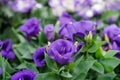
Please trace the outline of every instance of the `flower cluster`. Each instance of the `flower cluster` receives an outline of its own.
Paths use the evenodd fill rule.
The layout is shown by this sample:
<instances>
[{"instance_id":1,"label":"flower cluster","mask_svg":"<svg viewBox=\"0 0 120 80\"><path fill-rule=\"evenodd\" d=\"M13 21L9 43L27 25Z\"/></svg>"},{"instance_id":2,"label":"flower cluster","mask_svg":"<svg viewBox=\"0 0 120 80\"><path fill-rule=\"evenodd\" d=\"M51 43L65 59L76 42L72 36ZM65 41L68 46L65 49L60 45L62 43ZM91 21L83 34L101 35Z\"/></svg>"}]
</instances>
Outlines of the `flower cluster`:
<instances>
[{"instance_id":1,"label":"flower cluster","mask_svg":"<svg viewBox=\"0 0 120 80\"><path fill-rule=\"evenodd\" d=\"M49 4L52 8L53 14L58 15L56 16L60 16L63 12L69 11L78 13L76 14L79 15L84 18L90 18L97 14L101 14L103 11L108 10L112 10L110 9L115 10L120 10L119 4L120 2L119 0L110 0L112 1L107 0L103 1L105 0L56 0L58 1L54 0L49 0L48 4L49 2Z\"/></svg>"}]
</instances>

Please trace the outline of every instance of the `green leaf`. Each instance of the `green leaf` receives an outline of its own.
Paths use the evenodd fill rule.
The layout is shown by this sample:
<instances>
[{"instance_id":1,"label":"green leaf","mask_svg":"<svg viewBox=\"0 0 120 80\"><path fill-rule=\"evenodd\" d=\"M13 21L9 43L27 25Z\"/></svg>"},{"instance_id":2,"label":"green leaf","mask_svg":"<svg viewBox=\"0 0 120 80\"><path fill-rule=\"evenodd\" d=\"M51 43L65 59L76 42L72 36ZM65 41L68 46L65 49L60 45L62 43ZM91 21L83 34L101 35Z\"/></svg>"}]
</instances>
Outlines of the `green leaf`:
<instances>
[{"instance_id":1,"label":"green leaf","mask_svg":"<svg viewBox=\"0 0 120 80\"><path fill-rule=\"evenodd\" d=\"M56 73L49 72L47 73L41 73L36 76L35 80L60 80L58 76L59 75L54 74Z\"/></svg>"},{"instance_id":2,"label":"green leaf","mask_svg":"<svg viewBox=\"0 0 120 80\"><path fill-rule=\"evenodd\" d=\"M45 53L45 57L46 63L48 68L55 72L59 71L58 70L57 63L53 60Z\"/></svg>"},{"instance_id":3,"label":"green leaf","mask_svg":"<svg viewBox=\"0 0 120 80\"><path fill-rule=\"evenodd\" d=\"M15 69L11 67L11 66L6 59L4 59L0 54L0 67L2 68L3 74L2 72L3 80L6 80L7 77L10 77L10 73L11 74L15 72Z\"/></svg>"},{"instance_id":4,"label":"green leaf","mask_svg":"<svg viewBox=\"0 0 120 80\"><path fill-rule=\"evenodd\" d=\"M10 39L8 38L12 39L13 42L18 42L19 40L18 35L17 37L17 33L14 28L8 27L8 29L7 27L2 35L0 35L1 40L2 39ZM10 35L5 35L8 34Z\"/></svg>"},{"instance_id":5,"label":"green leaf","mask_svg":"<svg viewBox=\"0 0 120 80\"><path fill-rule=\"evenodd\" d=\"M108 21L110 17L115 16L113 17L118 17L119 15L119 11L114 11L116 10L112 11L114 10L108 10L110 11L105 11L102 15L102 20L107 21Z\"/></svg>"},{"instance_id":6,"label":"green leaf","mask_svg":"<svg viewBox=\"0 0 120 80\"><path fill-rule=\"evenodd\" d=\"M21 69L20 70L25 68L34 72L38 72L38 71L35 64L34 63L30 63L25 61L26 62L24 62L17 67L17 69Z\"/></svg>"},{"instance_id":7,"label":"green leaf","mask_svg":"<svg viewBox=\"0 0 120 80\"><path fill-rule=\"evenodd\" d=\"M80 63L74 68L73 73L73 79L71 80L84 80L89 70L93 65L94 64L94 60L92 59L86 59L85 61L83 58L81 62L80 60Z\"/></svg>"},{"instance_id":8,"label":"green leaf","mask_svg":"<svg viewBox=\"0 0 120 80\"><path fill-rule=\"evenodd\" d=\"M102 48L101 46L95 53L95 57L98 58L103 58L106 53Z\"/></svg>"},{"instance_id":9,"label":"green leaf","mask_svg":"<svg viewBox=\"0 0 120 80\"><path fill-rule=\"evenodd\" d=\"M104 57L112 57L119 51L115 50L111 50L107 51L107 52Z\"/></svg>"},{"instance_id":10,"label":"green leaf","mask_svg":"<svg viewBox=\"0 0 120 80\"><path fill-rule=\"evenodd\" d=\"M42 31L38 36L39 40L39 44L43 45L48 42L47 41L47 40L44 32Z\"/></svg>"},{"instance_id":11,"label":"green leaf","mask_svg":"<svg viewBox=\"0 0 120 80\"><path fill-rule=\"evenodd\" d=\"M102 73L103 75L104 71L104 68L102 64L97 61L96 60L93 66L92 65L92 70L99 72L97 73Z\"/></svg>"},{"instance_id":12,"label":"green leaf","mask_svg":"<svg viewBox=\"0 0 120 80\"><path fill-rule=\"evenodd\" d=\"M68 78L72 78L73 77L72 74L71 74L67 71L68 72L62 71L61 74L62 77Z\"/></svg>"},{"instance_id":13,"label":"green leaf","mask_svg":"<svg viewBox=\"0 0 120 80\"><path fill-rule=\"evenodd\" d=\"M98 76L97 80L113 80L113 78L117 75L113 72L110 73L102 74Z\"/></svg>"},{"instance_id":14,"label":"green leaf","mask_svg":"<svg viewBox=\"0 0 120 80\"><path fill-rule=\"evenodd\" d=\"M29 44L30 43L25 42L20 44L16 47L16 48L18 52L19 52L22 57L22 58L27 59L32 59L32 55L35 51L36 49Z\"/></svg>"},{"instance_id":15,"label":"green leaf","mask_svg":"<svg viewBox=\"0 0 120 80\"><path fill-rule=\"evenodd\" d=\"M109 57L111 58L102 58L100 61L100 63L104 66L105 70L105 71L110 72L111 72L120 64L120 60L119 59L114 57Z\"/></svg>"},{"instance_id":16,"label":"green leaf","mask_svg":"<svg viewBox=\"0 0 120 80\"><path fill-rule=\"evenodd\" d=\"M95 52L102 46L103 42L101 41L96 41L93 45L93 46L88 49L89 54L90 53L94 53Z\"/></svg>"}]
</instances>

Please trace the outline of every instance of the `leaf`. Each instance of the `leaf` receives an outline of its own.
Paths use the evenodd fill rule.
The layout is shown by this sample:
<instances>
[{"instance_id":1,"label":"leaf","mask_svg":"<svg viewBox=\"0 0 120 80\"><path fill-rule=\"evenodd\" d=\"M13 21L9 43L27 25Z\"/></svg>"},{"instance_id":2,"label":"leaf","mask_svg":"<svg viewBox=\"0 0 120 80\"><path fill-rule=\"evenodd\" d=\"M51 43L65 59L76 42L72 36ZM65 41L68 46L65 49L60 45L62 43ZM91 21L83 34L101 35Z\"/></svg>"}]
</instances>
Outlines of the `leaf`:
<instances>
[{"instance_id":1,"label":"leaf","mask_svg":"<svg viewBox=\"0 0 120 80\"><path fill-rule=\"evenodd\" d=\"M37 72L38 72L38 71L35 64L34 63L30 63L25 61L26 62L24 62L17 67L17 69L21 69L20 70L25 68L32 71Z\"/></svg>"},{"instance_id":2,"label":"leaf","mask_svg":"<svg viewBox=\"0 0 120 80\"><path fill-rule=\"evenodd\" d=\"M107 51L107 52L104 57L112 57L119 51L115 50L111 50Z\"/></svg>"},{"instance_id":3,"label":"leaf","mask_svg":"<svg viewBox=\"0 0 120 80\"><path fill-rule=\"evenodd\" d=\"M47 73L41 73L36 76L35 80L60 80L58 76L59 75L54 74L56 73L49 72Z\"/></svg>"},{"instance_id":4,"label":"leaf","mask_svg":"<svg viewBox=\"0 0 120 80\"><path fill-rule=\"evenodd\" d=\"M89 60L91 59L85 59L87 60L82 59L82 61L74 68L73 73L73 79L71 80L84 80L89 70L93 65L94 64L94 60L93 59Z\"/></svg>"},{"instance_id":5,"label":"leaf","mask_svg":"<svg viewBox=\"0 0 120 80\"><path fill-rule=\"evenodd\" d=\"M113 72L110 73L102 74L98 76L97 80L113 80L113 78L117 75Z\"/></svg>"},{"instance_id":6,"label":"leaf","mask_svg":"<svg viewBox=\"0 0 120 80\"><path fill-rule=\"evenodd\" d=\"M30 43L25 42L20 44L16 47L16 48L19 53L21 54L22 58L27 59L32 59L32 55L35 51L36 49L29 44Z\"/></svg>"},{"instance_id":7,"label":"leaf","mask_svg":"<svg viewBox=\"0 0 120 80\"><path fill-rule=\"evenodd\" d=\"M102 48L101 46L95 53L95 57L98 58L103 58L106 53Z\"/></svg>"},{"instance_id":8,"label":"leaf","mask_svg":"<svg viewBox=\"0 0 120 80\"><path fill-rule=\"evenodd\" d=\"M11 67L11 66L6 59L4 59L0 54L0 66L2 69L2 74L3 80L6 80L7 77L10 77L10 73L11 74L15 72L15 69Z\"/></svg>"},{"instance_id":9,"label":"leaf","mask_svg":"<svg viewBox=\"0 0 120 80\"><path fill-rule=\"evenodd\" d=\"M18 42L19 40L18 35L17 37L17 33L14 28L12 28L8 27L8 29L7 27L2 35L0 35L1 40L2 39L7 39L8 38L12 39L13 42ZM7 34L9 35L6 35Z\"/></svg>"},{"instance_id":10,"label":"leaf","mask_svg":"<svg viewBox=\"0 0 120 80\"><path fill-rule=\"evenodd\" d=\"M111 58L102 58L100 61L100 63L104 66L105 70L105 71L110 72L111 72L120 64L120 60L119 59L114 57L109 57Z\"/></svg>"},{"instance_id":11,"label":"leaf","mask_svg":"<svg viewBox=\"0 0 120 80\"><path fill-rule=\"evenodd\" d=\"M102 20L106 21L110 20L108 19L113 16L118 17L119 15L119 11L111 10L107 11L105 11L102 15Z\"/></svg>"},{"instance_id":12,"label":"leaf","mask_svg":"<svg viewBox=\"0 0 120 80\"><path fill-rule=\"evenodd\" d=\"M54 60L52 60L45 52L45 58L47 66L47 67L53 71L57 72L58 71L57 64Z\"/></svg>"},{"instance_id":13,"label":"leaf","mask_svg":"<svg viewBox=\"0 0 120 80\"><path fill-rule=\"evenodd\" d=\"M90 53L94 53L95 52L102 46L103 42L101 41L96 41L93 45L93 46L88 49L89 54Z\"/></svg>"},{"instance_id":14,"label":"leaf","mask_svg":"<svg viewBox=\"0 0 120 80\"><path fill-rule=\"evenodd\" d=\"M43 45L48 42L47 41L47 40L44 32L42 31L38 36L39 40L39 44Z\"/></svg>"},{"instance_id":15,"label":"leaf","mask_svg":"<svg viewBox=\"0 0 120 80\"><path fill-rule=\"evenodd\" d=\"M61 76L65 78L72 78L73 77L72 74L71 74L68 72L62 71Z\"/></svg>"},{"instance_id":16,"label":"leaf","mask_svg":"<svg viewBox=\"0 0 120 80\"><path fill-rule=\"evenodd\" d=\"M102 64L97 61L96 60L92 67L92 70L97 71L99 73L103 74L104 72L104 68Z\"/></svg>"}]
</instances>

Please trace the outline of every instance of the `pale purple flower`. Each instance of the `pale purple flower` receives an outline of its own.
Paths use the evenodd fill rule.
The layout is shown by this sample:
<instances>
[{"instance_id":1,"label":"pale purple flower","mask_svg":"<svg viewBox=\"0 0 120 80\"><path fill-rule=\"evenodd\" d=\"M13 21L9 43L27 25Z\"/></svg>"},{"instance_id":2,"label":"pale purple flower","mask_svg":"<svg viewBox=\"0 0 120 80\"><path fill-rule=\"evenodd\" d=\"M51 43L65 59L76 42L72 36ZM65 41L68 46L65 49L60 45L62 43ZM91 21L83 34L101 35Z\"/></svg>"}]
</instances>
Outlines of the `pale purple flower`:
<instances>
[{"instance_id":1,"label":"pale purple flower","mask_svg":"<svg viewBox=\"0 0 120 80\"><path fill-rule=\"evenodd\" d=\"M24 33L28 39L37 35L37 33L38 35L41 30L40 26L41 22L41 19L33 18L31 18L29 19L24 23L26 24L23 24L20 28L21 31L24 32Z\"/></svg>"},{"instance_id":2,"label":"pale purple flower","mask_svg":"<svg viewBox=\"0 0 120 80\"><path fill-rule=\"evenodd\" d=\"M23 71L16 72L16 73L12 75L11 80L35 80L36 73L33 72L29 70L21 70Z\"/></svg>"},{"instance_id":3,"label":"pale purple flower","mask_svg":"<svg viewBox=\"0 0 120 80\"><path fill-rule=\"evenodd\" d=\"M46 51L46 47L40 47L40 49L39 47L33 55L33 59L35 63L38 67L41 67L45 65L45 61L44 54Z\"/></svg>"},{"instance_id":4,"label":"pale purple flower","mask_svg":"<svg viewBox=\"0 0 120 80\"><path fill-rule=\"evenodd\" d=\"M73 57L74 54L77 50L75 45L71 42L67 40L59 39L50 44L49 48L48 49L48 55L54 60L60 64L67 64L75 59Z\"/></svg>"},{"instance_id":5,"label":"pale purple flower","mask_svg":"<svg viewBox=\"0 0 120 80\"><path fill-rule=\"evenodd\" d=\"M47 24L46 26L45 24L44 31L45 35L47 39L47 40L52 41L50 40L54 40L55 35L54 30L54 25L52 24Z\"/></svg>"},{"instance_id":6,"label":"pale purple flower","mask_svg":"<svg viewBox=\"0 0 120 80\"><path fill-rule=\"evenodd\" d=\"M12 48L12 40L11 39L7 39L9 40L2 41L1 51L0 52L3 57L7 59L14 59L15 58L15 54Z\"/></svg>"},{"instance_id":7,"label":"pale purple flower","mask_svg":"<svg viewBox=\"0 0 120 80\"><path fill-rule=\"evenodd\" d=\"M9 3L12 9L17 12L21 12L25 13L30 11L37 3L36 0L14 0L16 1L12 1Z\"/></svg>"},{"instance_id":8,"label":"pale purple flower","mask_svg":"<svg viewBox=\"0 0 120 80\"><path fill-rule=\"evenodd\" d=\"M105 3L106 9L109 10L120 10L120 5L119 7L120 3L120 0L106 0Z\"/></svg>"}]
</instances>

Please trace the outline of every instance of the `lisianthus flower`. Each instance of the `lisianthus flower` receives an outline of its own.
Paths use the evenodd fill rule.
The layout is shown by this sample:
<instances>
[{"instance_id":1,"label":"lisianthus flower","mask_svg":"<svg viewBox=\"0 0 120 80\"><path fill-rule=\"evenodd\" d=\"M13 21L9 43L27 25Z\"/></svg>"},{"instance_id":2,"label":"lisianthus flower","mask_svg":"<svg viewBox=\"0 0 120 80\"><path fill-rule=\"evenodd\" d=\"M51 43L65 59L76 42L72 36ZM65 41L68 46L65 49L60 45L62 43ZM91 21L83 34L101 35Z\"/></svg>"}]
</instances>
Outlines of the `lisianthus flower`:
<instances>
[{"instance_id":1,"label":"lisianthus flower","mask_svg":"<svg viewBox=\"0 0 120 80\"><path fill-rule=\"evenodd\" d=\"M46 50L46 48L45 47L41 47L36 50L36 51L33 55L33 59L37 66L40 67L44 66L45 65L45 61L44 54Z\"/></svg>"},{"instance_id":2,"label":"lisianthus flower","mask_svg":"<svg viewBox=\"0 0 120 80\"><path fill-rule=\"evenodd\" d=\"M59 20L61 26L62 25L67 23L71 23L76 21L72 18L72 16L66 12L63 12L61 16L60 16L58 20Z\"/></svg>"},{"instance_id":3,"label":"lisianthus flower","mask_svg":"<svg viewBox=\"0 0 120 80\"><path fill-rule=\"evenodd\" d=\"M20 29L26 36L28 39L37 35L37 33L38 35L41 30L40 26L41 22L41 19L33 18L31 18L27 20L26 23L21 26Z\"/></svg>"},{"instance_id":4,"label":"lisianthus flower","mask_svg":"<svg viewBox=\"0 0 120 80\"><path fill-rule=\"evenodd\" d=\"M109 26L104 28L103 33L104 37L106 34L107 36L110 40L112 40L120 34L120 28L118 27L116 26L118 25L112 24Z\"/></svg>"},{"instance_id":5,"label":"lisianthus flower","mask_svg":"<svg viewBox=\"0 0 120 80\"><path fill-rule=\"evenodd\" d=\"M60 64L67 64L75 59L72 57L77 50L75 45L71 42L67 40L59 39L50 44L49 48L48 49L48 55L54 60Z\"/></svg>"},{"instance_id":6,"label":"lisianthus flower","mask_svg":"<svg viewBox=\"0 0 120 80\"><path fill-rule=\"evenodd\" d=\"M48 41L49 40L50 41L54 39L55 35L54 30L54 25L52 24L49 24L45 25L44 29L45 35Z\"/></svg>"},{"instance_id":7,"label":"lisianthus flower","mask_svg":"<svg viewBox=\"0 0 120 80\"><path fill-rule=\"evenodd\" d=\"M15 58L15 54L12 48L12 40L11 39L7 39L9 40L2 41L1 51L0 52L3 57L7 59L14 59Z\"/></svg>"},{"instance_id":8,"label":"lisianthus flower","mask_svg":"<svg viewBox=\"0 0 120 80\"><path fill-rule=\"evenodd\" d=\"M16 73L12 75L11 80L35 80L36 73L33 72L29 70L21 70L23 71L16 72Z\"/></svg>"}]
</instances>

